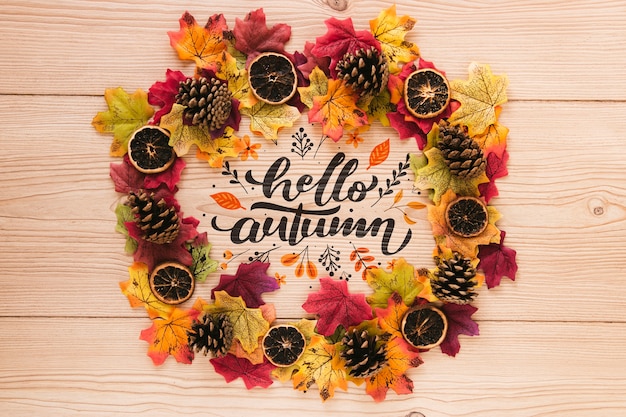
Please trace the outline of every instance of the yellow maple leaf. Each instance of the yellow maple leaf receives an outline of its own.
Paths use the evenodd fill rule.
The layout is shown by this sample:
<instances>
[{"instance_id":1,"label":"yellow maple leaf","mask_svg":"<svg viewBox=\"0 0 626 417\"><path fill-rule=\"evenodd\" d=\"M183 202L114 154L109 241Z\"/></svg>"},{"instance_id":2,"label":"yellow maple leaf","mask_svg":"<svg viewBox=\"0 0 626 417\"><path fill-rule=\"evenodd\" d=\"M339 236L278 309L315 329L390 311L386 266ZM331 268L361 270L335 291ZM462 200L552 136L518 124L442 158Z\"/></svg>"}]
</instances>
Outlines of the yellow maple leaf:
<instances>
[{"instance_id":1,"label":"yellow maple leaf","mask_svg":"<svg viewBox=\"0 0 626 417\"><path fill-rule=\"evenodd\" d=\"M151 318L160 317L166 317L171 313L173 306L163 303L156 298L150 288L149 279L149 272L147 264L135 262L128 268L130 279L119 284L123 294L128 298L131 307L144 307Z\"/></svg>"},{"instance_id":2,"label":"yellow maple leaf","mask_svg":"<svg viewBox=\"0 0 626 417\"><path fill-rule=\"evenodd\" d=\"M260 134L266 138L274 141L278 140L278 133L281 128L294 126L292 125L300 116L300 112L296 107L290 106L285 103L278 105L274 105L259 101L257 104L249 108L241 108L240 113L249 116L251 120L250 127L251 131Z\"/></svg>"},{"instance_id":3,"label":"yellow maple leaf","mask_svg":"<svg viewBox=\"0 0 626 417\"><path fill-rule=\"evenodd\" d=\"M264 351L262 345L262 340L265 334L260 336L258 342L259 346L251 352L247 352L242 346L240 340L233 340L229 353L239 358L244 358L249 360L253 364L260 364L264 362L265 358ZM265 304L259 307L264 318L269 323L276 321L276 312L273 304Z\"/></svg>"},{"instance_id":4,"label":"yellow maple leaf","mask_svg":"<svg viewBox=\"0 0 626 417\"><path fill-rule=\"evenodd\" d=\"M139 338L149 343L148 356L151 357L155 365L159 365L163 363L168 356L172 355L178 362L190 364L194 356L193 352L188 345L188 332L191 330L193 321L198 316L198 311L194 309L185 310L177 308L174 308L167 317L158 317L154 319L151 327L142 331Z\"/></svg>"},{"instance_id":5,"label":"yellow maple leaf","mask_svg":"<svg viewBox=\"0 0 626 417\"><path fill-rule=\"evenodd\" d=\"M212 313L222 313L227 315L233 327L233 338L239 340L243 349L248 353L252 353L259 345L259 338L263 336L269 328L269 323L264 317L262 311L258 308L248 308L241 297L231 297L226 291L215 291L215 303L205 307L205 311Z\"/></svg>"},{"instance_id":6,"label":"yellow maple leaf","mask_svg":"<svg viewBox=\"0 0 626 417\"><path fill-rule=\"evenodd\" d=\"M219 77L228 81L228 88L232 95L232 97L239 101L239 108L254 106L259 100L255 97L249 84L248 75L247 71L238 67L237 59L229 55L226 59L225 63L221 67L220 71L215 74Z\"/></svg>"},{"instance_id":7,"label":"yellow maple leaf","mask_svg":"<svg viewBox=\"0 0 626 417\"><path fill-rule=\"evenodd\" d=\"M313 106L309 111L308 116L309 122L318 122L322 124L322 129L323 133L336 142L340 140L343 134L343 130L348 127L355 128L366 125L368 122L367 114L357 106L358 95L341 80L329 80L327 93L322 96L313 96Z\"/></svg>"},{"instance_id":8,"label":"yellow maple leaf","mask_svg":"<svg viewBox=\"0 0 626 417\"><path fill-rule=\"evenodd\" d=\"M469 65L469 77L468 81L460 80L454 80L450 81L451 93L451 98L460 102L461 105L448 119L451 124L461 124L467 126L469 135L473 137L484 133L486 129L497 121L496 107L503 104L507 101L506 89L509 81L505 75L497 76L493 75L489 65L482 65L474 62Z\"/></svg>"},{"instance_id":9,"label":"yellow maple leaf","mask_svg":"<svg viewBox=\"0 0 626 417\"><path fill-rule=\"evenodd\" d=\"M201 148L208 148L212 139L208 128L203 128L199 126L187 125L183 124L183 113L186 107L179 104L175 103L169 113L161 117L159 126L170 131L170 138L169 145L173 147L178 156L182 156L188 153L190 147L194 144Z\"/></svg>"},{"instance_id":10,"label":"yellow maple leaf","mask_svg":"<svg viewBox=\"0 0 626 417\"><path fill-rule=\"evenodd\" d=\"M408 16L398 17L396 13L396 6L392 5L389 9L381 11L377 18L370 21L370 28L373 35L381 44L382 51L389 63L390 73L395 74L401 71L401 64L410 62L416 59L420 56L418 46L411 42L405 41L405 35L414 27L416 20Z\"/></svg>"},{"instance_id":11,"label":"yellow maple leaf","mask_svg":"<svg viewBox=\"0 0 626 417\"><path fill-rule=\"evenodd\" d=\"M194 60L198 68L209 68L214 70L218 69L225 61L227 54L227 44L224 38L223 33L228 30L225 18L222 14L217 14L212 16L204 27L198 25L194 17L186 11L179 20L180 28L178 32L168 32L171 46L176 50L180 59L185 60Z\"/></svg>"},{"instance_id":12,"label":"yellow maple leaf","mask_svg":"<svg viewBox=\"0 0 626 417\"><path fill-rule=\"evenodd\" d=\"M148 104L147 93L139 89L130 96L122 87L105 89L104 96L108 106L108 110L103 112L98 112L96 116L92 119L92 124L97 131L103 133L113 133L114 137L110 149L111 156L124 156L127 152L127 144L133 132L147 123L154 113L154 109Z\"/></svg>"},{"instance_id":13,"label":"yellow maple leaf","mask_svg":"<svg viewBox=\"0 0 626 417\"><path fill-rule=\"evenodd\" d=\"M483 150L485 156L486 156L493 152L500 158L506 149L506 141L509 131L509 129L496 121L494 124L488 126L485 132L472 138L475 142L476 141ZM496 118L499 118L502 108L498 106L496 109Z\"/></svg>"},{"instance_id":14,"label":"yellow maple leaf","mask_svg":"<svg viewBox=\"0 0 626 417\"><path fill-rule=\"evenodd\" d=\"M199 159L206 160L212 168L218 168L222 167L224 159L228 157L238 157L237 145L240 139L240 138L234 135L234 129L229 126L224 129L224 133L221 137L213 139L199 146L196 155Z\"/></svg>"},{"instance_id":15,"label":"yellow maple leaf","mask_svg":"<svg viewBox=\"0 0 626 417\"><path fill-rule=\"evenodd\" d=\"M294 373L299 370L302 362L302 356L300 359L290 366L286 367L277 367L272 371L272 375L280 381L285 382L289 381ZM315 334L315 328L317 321L308 319L301 319L299 322L288 323L298 328L304 336L306 341L306 345L310 344L311 339Z\"/></svg>"},{"instance_id":16,"label":"yellow maple leaf","mask_svg":"<svg viewBox=\"0 0 626 417\"><path fill-rule=\"evenodd\" d=\"M320 396L324 402L334 396L334 392L335 388L340 388L347 391L347 382L344 362L334 344L329 344L324 337L316 335L311 338L311 341L304 352L302 357L300 369L293 375L292 380L294 388L303 391L307 391L315 383L318 387Z\"/></svg>"},{"instance_id":17,"label":"yellow maple leaf","mask_svg":"<svg viewBox=\"0 0 626 417\"><path fill-rule=\"evenodd\" d=\"M309 108L312 108L314 104L313 99L317 96L323 96L327 94L328 88L328 79L324 73L320 68L316 66L311 73L309 78L310 84L308 87L298 87L299 92L301 101Z\"/></svg>"}]
</instances>

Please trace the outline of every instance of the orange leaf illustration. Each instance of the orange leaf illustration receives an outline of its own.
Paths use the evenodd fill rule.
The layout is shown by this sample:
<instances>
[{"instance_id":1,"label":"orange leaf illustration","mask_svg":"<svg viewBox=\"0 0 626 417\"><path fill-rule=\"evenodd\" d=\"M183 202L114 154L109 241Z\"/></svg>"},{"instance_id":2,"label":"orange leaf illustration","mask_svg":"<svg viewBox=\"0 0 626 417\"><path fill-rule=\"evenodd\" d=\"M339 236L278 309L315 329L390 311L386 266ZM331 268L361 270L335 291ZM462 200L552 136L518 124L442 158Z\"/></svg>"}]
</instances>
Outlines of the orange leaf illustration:
<instances>
[{"instance_id":1,"label":"orange leaf illustration","mask_svg":"<svg viewBox=\"0 0 626 417\"><path fill-rule=\"evenodd\" d=\"M388 138L386 141L379 144L371 151L369 161L369 166L365 169L367 170L372 167L380 164L384 162L388 158L390 150L390 141Z\"/></svg>"},{"instance_id":2,"label":"orange leaf illustration","mask_svg":"<svg viewBox=\"0 0 626 417\"><path fill-rule=\"evenodd\" d=\"M179 32L168 32L170 39L171 46L177 51L180 59L195 61L197 66L201 68L210 68L215 70L225 63L227 44L224 38L223 33L228 30L225 18L222 14L217 14L212 16L204 27L198 25L194 17L186 11L179 20L180 28Z\"/></svg>"},{"instance_id":3,"label":"orange leaf illustration","mask_svg":"<svg viewBox=\"0 0 626 417\"><path fill-rule=\"evenodd\" d=\"M357 255L357 251L355 250L356 251L352 251L349 258L352 262L356 260Z\"/></svg>"},{"instance_id":4,"label":"orange leaf illustration","mask_svg":"<svg viewBox=\"0 0 626 417\"><path fill-rule=\"evenodd\" d=\"M412 225L416 223L415 221L411 219L405 214L404 215L404 220L407 224Z\"/></svg>"},{"instance_id":5,"label":"orange leaf illustration","mask_svg":"<svg viewBox=\"0 0 626 417\"><path fill-rule=\"evenodd\" d=\"M304 273L304 267L303 263L299 263L296 268L295 271L295 276L299 278L300 277L302 277Z\"/></svg>"},{"instance_id":6,"label":"orange leaf illustration","mask_svg":"<svg viewBox=\"0 0 626 417\"><path fill-rule=\"evenodd\" d=\"M314 263L310 261L308 261L306 267L306 272L308 277L311 278L316 278L317 276L317 269Z\"/></svg>"},{"instance_id":7,"label":"orange leaf illustration","mask_svg":"<svg viewBox=\"0 0 626 417\"><path fill-rule=\"evenodd\" d=\"M400 190L396 195L394 198L394 204L397 204L401 199L403 195L403 190Z\"/></svg>"},{"instance_id":8,"label":"orange leaf illustration","mask_svg":"<svg viewBox=\"0 0 626 417\"><path fill-rule=\"evenodd\" d=\"M300 256L299 254L291 253L290 254L286 254L281 257L281 263L285 266L290 266L297 262Z\"/></svg>"},{"instance_id":9,"label":"orange leaf illustration","mask_svg":"<svg viewBox=\"0 0 626 417\"><path fill-rule=\"evenodd\" d=\"M407 205L409 208L416 209L422 209L426 207L426 205L422 203L418 202L411 202L407 203Z\"/></svg>"},{"instance_id":10,"label":"orange leaf illustration","mask_svg":"<svg viewBox=\"0 0 626 417\"><path fill-rule=\"evenodd\" d=\"M245 210L245 207L243 207L237 197L230 193L226 192L221 192L211 195L211 196L216 202L220 207L230 210L235 210L240 208Z\"/></svg>"}]
</instances>

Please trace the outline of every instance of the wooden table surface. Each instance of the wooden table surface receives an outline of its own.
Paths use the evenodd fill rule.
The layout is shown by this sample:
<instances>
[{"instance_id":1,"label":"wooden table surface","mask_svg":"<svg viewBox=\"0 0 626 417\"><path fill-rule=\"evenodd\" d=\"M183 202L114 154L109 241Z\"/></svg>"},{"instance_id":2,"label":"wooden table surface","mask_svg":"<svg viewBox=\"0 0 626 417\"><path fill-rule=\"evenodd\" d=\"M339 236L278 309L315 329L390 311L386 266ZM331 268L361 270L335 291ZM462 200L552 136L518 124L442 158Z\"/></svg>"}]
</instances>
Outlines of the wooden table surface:
<instances>
[{"instance_id":1,"label":"wooden table surface","mask_svg":"<svg viewBox=\"0 0 626 417\"><path fill-rule=\"evenodd\" d=\"M130 258L123 253L123 237L114 232L116 195L109 177L109 137L97 133L89 123L96 113L105 109L104 88L122 86L128 91L145 90L169 68L184 68L169 45L166 32L178 30L178 18L187 9L202 22L214 13L223 12L232 28L235 18L262 6L270 24L285 22L292 26L291 51L325 32L324 19L352 17L356 27L363 28L392 2L356 0L259 1L73 0L0 0L0 373L0 414L4 416L201 416L406 416L418 411L425 416L626 416L626 97L626 2L605 0L397 1L398 12L419 20L408 39L418 44L423 56L447 71L449 78L464 78L470 61L490 63L494 72L509 74L509 99L501 120L509 129L509 176L498 181L500 196L493 201L504 216L500 224L507 233L507 245L517 250L519 270L516 282L507 281L479 300L480 337L461 337L462 351L454 358L429 352L425 364L409 373L414 382L414 394L402 396L390 393L386 401L378 404L355 386L323 404L315 392L304 394L276 381L269 389L246 390L240 380L227 384L206 361L188 366L169 360L162 367L154 367L138 334L146 325L145 312L130 309L117 284L126 278ZM341 3L348 3L344 11L332 9ZM305 291L303 285L287 291Z\"/></svg>"}]
</instances>

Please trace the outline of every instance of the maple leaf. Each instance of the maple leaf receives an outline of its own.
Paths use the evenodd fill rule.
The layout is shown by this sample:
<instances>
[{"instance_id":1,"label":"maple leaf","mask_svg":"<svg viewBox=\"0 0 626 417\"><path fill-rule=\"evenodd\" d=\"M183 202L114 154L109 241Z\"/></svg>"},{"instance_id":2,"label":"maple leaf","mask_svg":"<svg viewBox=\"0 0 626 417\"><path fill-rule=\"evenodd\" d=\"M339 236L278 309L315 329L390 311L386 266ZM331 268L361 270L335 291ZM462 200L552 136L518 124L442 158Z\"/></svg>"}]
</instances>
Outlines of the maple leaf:
<instances>
[{"instance_id":1,"label":"maple leaf","mask_svg":"<svg viewBox=\"0 0 626 417\"><path fill-rule=\"evenodd\" d=\"M253 94L249 83L248 74L246 70L238 67L235 57L229 56L226 61L217 74L221 78L227 80L228 84L228 88L232 95L232 97L238 100L240 108L245 107L252 107L259 101Z\"/></svg>"},{"instance_id":2,"label":"maple leaf","mask_svg":"<svg viewBox=\"0 0 626 417\"><path fill-rule=\"evenodd\" d=\"M271 292L280 288L274 277L267 275L266 272L270 264L257 261L250 263L240 263L236 275L231 275L221 274L219 283L212 291L212 299L216 291L226 291L229 295L234 297L241 296L247 307L252 308L256 308L264 304L261 294L267 292Z\"/></svg>"},{"instance_id":3,"label":"maple leaf","mask_svg":"<svg viewBox=\"0 0 626 417\"><path fill-rule=\"evenodd\" d=\"M182 172L186 165L185 161L181 158L175 158L174 163L169 168L162 172L154 174L147 174L144 179L143 189L149 190L158 189L161 185L165 185L170 191L175 192L176 186L180 180Z\"/></svg>"},{"instance_id":4,"label":"maple leaf","mask_svg":"<svg viewBox=\"0 0 626 417\"><path fill-rule=\"evenodd\" d=\"M298 70L302 73L305 78L309 79L312 72L316 67L320 69L324 74L329 75L331 70L329 69L330 63L330 57L317 57L312 53L312 49L316 46L313 42L306 41L305 44L304 50L302 54L306 60L303 62L297 65ZM296 56L298 54L296 51Z\"/></svg>"},{"instance_id":5,"label":"maple leaf","mask_svg":"<svg viewBox=\"0 0 626 417\"><path fill-rule=\"evenodd\" d=\"M347 383L344 364L336 348L336 344L330 344L322 337L315 335L305 350L301 358L299 370L292 377L293 387L301 391L306 391L315 383L318 387L320 395L323 401L333 397L335 388L340 388L347 391Z\"/></svg>"},{"instance_id":6,"label":"maple leaf","mask_svg":"<svg viewBox=\"0 0 626 417\"><path fill-rule=\"evenodd\" d=\"M497 122L496 107L503 104L507 101L506 89L508 82L506 75L493 76L489 65L482 65L474 62L469 65L469 77L468 81L460 80L454 80L450 81L451 93L451 98L460 102L461 106L448 119L451 124L461 124L468 127L468 134L472 137L483 133L491 125Z\"/></svg>"},{"instance_id":7,"label":"maple leaf","mask_svg":"<svg viewBox=\"0 0 626 417\"><path fill-rule=\"evenodd\" d=\"M484 198L487 203L494 197L498 195L498 191L494 181L509 174L506 165L509 158L509 153L505 151L500 158L496 153L490 153L486 159L487 163L485 175L489 178L489 182L481 184L479 186L480 195Z\"/></svg>"},{"instance_id":8,"label":"maple leaf","mask_svg":"<svg viewBox=\"0 0 626 417\"><path fill-rule=\"evenodd\" d=\"M191 146L195 144L200 148L206 149L211 146L212 138L211 134L208 129L203 127L183 124L183 113L186 107L175 103L169 113L161 117L160 126L170 132L170 138L169 145L173 147L178 156L182 156L188 153Z\"/></svg>"},{"instance_id":9,"label":"maple leaf","mask_svg":"<svg viewBox=\"0 0 626 417\"><path fill-rule=\"evenodd\" d=\"M241 297L232 297L225 291L217 291L212 294L215 299L215 303L204 308L211 313L223 313L227 315L233 327L233 338L239 340L244 350L249 353L253 352L259 345L259 338L265 334L269 328L269 323L263 316L262 311L257 308L248 308Z\"/></svg>"},{"instance_id":10,"label":"maple leaf","mask_svg":"<svg viewBox=\"0 0 626 417\"><path fill-rule=\"evenodd\" d=\"M479 246L478 258L480 259L479 267L484 273L488 289L500 285L502 277L507 277L515 282L515 277L518 267L516 261L516 251L504 246L504 240L506 235L506 231L501 231L499 243L492 243L488 245Z\"/></svg>"},{"instance_id":11,"label":"maple leaf","mask_svg":"<svg viewBox=\"0 0 626 417\"><path fill-rule=\"evenodd\" d=\"M478 185L484 183L488 183L489 179L484 172L480 175L472 178L462 178L456 175L452 174L440 149L436 147L426 150L423 155L427 158L428 164L422 167L420 163L413 163L415 155L412 155L412 160L411 167L415 174L415 178L414 185L421 190L433 190L432 197L433 202L436 204L440 201L441 197L446 191L451 190L459 195L476 197L480 195Z\"/></svg>"},{"instance_id":12,"label":"maple leaf","mask_svg":"<svg viewBox=\"0 0 626 417\"><path fill-rule=\"evenodd\" d=\"M470 258L476 258L479 245L488 245L491 243L498 243L500 240L500 232L495 224L501 217L500 213L492 206L487 206L488 218L488 223L484 231L477 236L469 238L463 237L456 234L449 230L445 217L445 212L449 204L456 199L456 195L452 190L448 190L442 197L438 205L428 205L428 219L431 223L434 238L439 247L442 251L456 251Z\"/></svg>"},{"instance_id":13,"label":"maple leaf","mask_svg":"<svg viewBox=\"0 0 626 417\"><path fill-rule=\"evenodd\" d=\"M188 344L188 333L191 329L193 321L197 319L199 311L193 308L185 310L174 307L166 317L157 317L153 319L153 323L151 327L142 331L139 338L149 343L148 355L153 361L154 365L160 365L166 360L169 355L173 356L178 362L183 363L190 364L194 357L193 351Z\"/></svg>"},{"instance_id":14,"label":"maple leaf","mask_svg":"<svg viewBox=\"0 0 626 417\"><path fill-rule=\"evenodd\" d=\"M308 113L308 118L309 122L317 122L322 123L323 133L332 139L336 142L340 140L343 134L343 130L346 125L354 128L368 124L367 114L356 106L358 95L341 80L336 80L332 79L328 81L328 88L327 93L323 96L313 96L313 105Z\"/></svg>"},{"instance_id":15,"label":"maple leaf","mask_svg":"<svg viewBox=\"0 0 626 417\"><path fill-rule=\"evenodd\" d=\"M132 308L144 307L151 318L162 317L168 317L174 307L166 304L158 300L154 295L150 288L149 279L149 270L147 265L143 263L135 262L128 268L129 274L129 279L119 284L123 294L128 298L130 304Z\"/></svg>"},{"instance_id":16,"label":"maple leaf","mask_svg":"<svg viewBox=\"0 0 626 417\"><path fill-rule=\"evenodd\" d=\"M310 74L309 81L310 79L310 85L306 87L298 87L298 91L302 102L309 108L312 108L314 104L314 97L321 97L326 95L328 91L328 78L324 72L319 67L315 67Z\"/></svg>"},{"instance_id":17,"label":"maple leaf","mask_svg":"<svg viewBox=\"0 0 626 417\"><path fill-rule=\"evenodd\" d=\"M139 89L130 96L122 87L105 89L104 97L108 107L108 111L98 112L92 121L92 124L97 131L103 133L113 133L114 137L110 149L110 156L122 156L126 154L128 141L135 130L145 125L154 113L154 109L148 104L147 93Z\"/></svg>"},{"instance_id":18,"label":"maple leaf","mask_svg":"<svg viewBox=\"0 0 626 417\"><path fill-rule=\"evenodd\" d=\"M186 246L186 242L194 239L198 235L197 226L200 222L192 217L182 218L182 212L177 213L181 219L179 232L176 238L173 242L166 244L158 244L147 241L141 237L143 233L134 221L125 223L127 229L130 237L134 238L138 243L137 251L134 254L134 261L146 263L149 269L153 270L158 263L168 260L175 261L188 266L192 265L193 259Z\"/></svg>"},{"instance_id":19,"label":"maple leaf","mask_svg":"<svg viewBox=\"0 0 626 417\"><path fill-rule=\"evenodd\" d=\"M413 18L406 16L398 17L396 13L396 5L394 4L388 9L381 11L379 15L376 19L370 21L370 28L373 35L380 43L383 54L389 63L389 69L392 74L400 73L401 67L399 64L411 62L419 57L419 48L414 44L405 40L405 35L412 30L416 22Z\"/></svg>"},{"instance_id":20,"label":"maple leaf","mask_svg":"<svg viewBox=\"0 0 626 417\"><path fill-rule=\"evenodd\" d=\"M509 132L508 128L496 122L495 124L489 125L483 134L475 136L472 138L483 150L484 155L487 156L492 153L494 153L501 158L506 150L506 140ZM499 117L502 108L499 105L496 109L496 117Z\"/></svg>"},{"instance_id":21,"label":"maple leaf","mask_svg":"<svg viewBox=\"0 0 626 417\"><path fill-rule=\"evenodd\" d=\"M176 97L179 91L180 82L184 81L188 78L180 71L176 71L168 69L167 68L165 81L157 81L148 89L148 102L153 105L161 107L154 115L154 122L159 123L162 116L170 112L173 105L176 101Z\"/></svg>"},{"instance_id":22,"label":"maple leaf","mask_svg":"<svg viewBox=\"0 0 626 417\"><path fill-rule=\"evenodd\" d=\"M265 335L265 334L258 337L258 345L256 349L251 352L247 352L242 346L240 341L235 338L228 353L240 358L246 358L253 364L260 364L265 360L264 349L263 351L262 341ZM276 311L273 304L263 304L259 309L264 319L269 323L273 323L276 319Z\"/></svg>"},{"instance_id":23,"label":"maple leaf","mask_svg":"<svg viewBox=\"0 0 626 417\"><path fill-rule=\"evenodd\" d=\"M410 308L403 302L402 298L399 294L394 292L388 299L388 304L386 308L375 308L375 316L377 317L380 328L395 337L403 338L402 329L402 321L405 314Z\"/></svg>"},{"instance_id":24,"label":"maple leaf","mask_svg":"<svg viewBox=\"0 0 626 417\"><path fill-rule=\"evenodd\" d=\"M216 372L223 376L227 383L229 383L238 378L242 379L247 389L249 390L257 386L264 388L269 387L273 382L270 375L275 366L266 360L259 364L253 364L248 360L244 358L238 358L232 355L226 355L222 357L209 359Z\"/></svg>"},{"instance_id":25,"label":"maple leaf","mask_svg":"<svg viewBox=\"0 0 626 417\"><path fill-rule=\"evenodd\" d=\"M474 336L479 334L478 324L470 317L479 309L468 304L460 305L450 303L446 303L441 307L448 321L448 328L445 339L440 346L442 352L450 356L455 356L460 350L460 343L458 339L458 335L462 334L470 336Z\"/></svg>"},{"instance_id":26,"label":"maple leaf","mask_svg":"<svg viewBox=\"0 0 626 417\"><path fill-rule=\"evenodd\" d=\"M217 168L222 168L224 159L230 157L236 157L238 153L236 148L240 138L235 135L233 130L229 125L225 130L223 136L215 139L206 144L203 144L203 148L199 147L196 153L197 158L207 161L210 167Z\"/></svg>"},{"instance_id":27,"label":"maple leaf","mask_svg":"<svg viewBox=\"0 0 626 417\"><path fill-rule=\"evenodd\" d=\"M274 105L263 102L259 102L250 108L242 108L240 113L251 117L250 129L254 132L262 135L267 139L274 140L278 140L278 132L281 128L293 126L294 122L300 118L300 111L296 108L285 103L278 105Z\"/></svg>"},{"instance_id":28,"label":"maple leaf","mask_svg":"<svg viewBox=\"0 0 626 417\"><path fill-rule=\"evenodd\" d=\"M185 60L193 60L199 68L209 68L215 70L223 63L225 58L227 47L224 37L224 32L228 31L226 20L222 14L216 14L210 17L204 27L198 25L194 17L186 11L179 20L180 28L178 32L168 32L171 46L176 50L180 59Z\"/></svg>"},{"instance_id":29,"label":"maple leaf","mask_svg":"<svg viewBox=\"0 0 626 417\"><path fill-rule=\"evenodd\" d=\"M141 173L131 165L126 155L120 164L112 163L110 165L110 176L114 183L116 193L117 192L126 194L130 192L135 192L144 187L144 181L146 174Z\"/></svg>"},{"instance_id":30,"label":"maple leaf","mask_svg":"<svg viewBox=\"0 0 626 417\"><path fill-rule=\"evenodd\" d=\"M309 313L316 313L319 317L317 327L317 331L323 335L328 336L333 334L338 325L342 325L346 328L372 318L372 312L369 306L366 302L364 294L351 294L349 293L346 281L335 281L330 278L321 278L320 281L321 288L317 292L309 294L306 302L302 305L303 309Z\"/></svg>"},{"instance_id":31,"label":"maple leaf","mask_svg":"<svg viewBox=\"0 0 626 417\"><path fill-rule=\"evenodd\" d=\"M412 349L404 339L400 337L394 337L386 345L386 361L382 369L372 376L365 379L366 383L366 393L372 397L376 402L380 402L384 400L389 389L393 389L399 395L413 393L413 382L406 376L405 372L410 368L419 366L423 363L418 352Z\"/></svg>"},{"instance_id":32,"label":"maple leaf","mask_svg":"<svg viewBox=\"0 0 626 417\"><path fill-rule=\"evenodd\" d=\"M276 52L285 55L287 54L284 48L285 43L289 41L291 34L291 27L282 23L274 25L271 29L266 26L266 17L262 8L260 8L247 14L243 21L237 17L233 31L235 38L235 48L247 55L247 61L248 63L258 55L263 52Z\"/></svg>"},{"instance_id":33,"label":"maple leaf","mask_svg":"<svg viewBox=\"0 0 626 417\"><path fill-rule=\"evenodd\" d=\"M377 268L370 271L367 275L367 284L374 290L374 294L367 297L367 302L374 308L387 308L389 299L394 293L398 294L407 306L412 305L416 297L423 290L423 284L418 281L415 275L414 267L406 262L405 258L400 258L394 262L392 270L388 272L381 268Z\"/></svg>"},{"instance_id":34,"label":"maple leaf","mask_svg":"<svg viewBox=\"0 0 626 417\"><path fill-rule=\"evenodd\" d=\"M316 320L303 319L297 322L288 323L298 328L304 336L306 341L305 346L310 344L312 337L318 333L315 333ZM291 379L293 374L299 370L302 360L302 356L295 363L287 367L277 367L271 374L280 381L285 382Z\"/></svg>"},{"instance_id":35,"label":"maple leaf","mask_svg":"<svg viewBox=\"0 0 626 417\"><path fill-rule=\"evenodd\" d=\"M192 243L188 244L188 249L193 260L192 264L190 269L197 281L204 282L209 274L217 270L219 263L211 258L209 254L212 245L208 243L207 232L204 232L196 237Z\"/></svg>"},{"instance_id":36,"label":"maple leaf","mask_svg":"<svg viewBox=\"0 0 626 417\"><path fill-rule=\"evenodd\" d=\"M136 240L129 236L128 231L125 225L126 222L133 222L135 217L130 207L124 204L118 204L115 210L117 221L115 228L116 231L122 234L126 237L125 252L132 255L137 250L138 244Z\"/></svg>"},{"instance_id":37,"label":"maple leaf","mask_svg":"<svg viewBox=\"0 0 626 417\"><path fill-rule=\"evenodd\" d=\"M389 90L383 88L383 91L376 96L364 102L361 100L357 102L357 106L365 110L368 116L368 119L370 123L375 120L379 120L382 125L386 127L391 125L388 114L396 111L397 107L395 104L391 103L391 96Z\"/></svg>"},{"instance_id":38,"label":"maple leaf","mask_svg":"<svg viewBox=\"0 0 626 417\"><path fill-rule=\"evenodd\" d=\"M328 30L326 34L316 38L315 46L311 50L312 54L319 58L324 57L331 57L330 68L331 74L336 75L336 66L346 53L353 53L360 49L368 49L373 46L380 52L381 50L380 44L369 31L364 30L356 32L351 18L341 20L331 17L325 21Z\"/></svg>"}]
</instances>

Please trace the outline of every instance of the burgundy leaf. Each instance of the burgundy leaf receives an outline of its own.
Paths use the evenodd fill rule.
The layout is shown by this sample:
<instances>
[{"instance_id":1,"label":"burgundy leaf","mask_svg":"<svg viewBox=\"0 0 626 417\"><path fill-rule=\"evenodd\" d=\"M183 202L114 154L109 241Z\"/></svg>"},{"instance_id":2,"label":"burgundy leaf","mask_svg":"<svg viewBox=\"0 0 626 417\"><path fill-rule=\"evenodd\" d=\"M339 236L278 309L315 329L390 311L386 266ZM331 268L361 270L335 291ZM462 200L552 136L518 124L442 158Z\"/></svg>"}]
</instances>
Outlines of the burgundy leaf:
<instances>
[{"instance_id":1,"label":"burgundy leaf","mask_svg":"<svg viewBox=\"0 0 626 417\"><path fill-rule=\"evenodd\" d=\"M443 305L442 309L448 321L448 328L446 336L440 347L443 353L454 357L460 350L460 343L458 339L458 335L462 334L470 336L474 336L479 334L478 324L470 318L479 309L468 304L464 305L460 305L449 303Z\"/></svg>"},{"instance_id":2,"label":"burgundy leaf","mask_svg":"<svg viewBox=\"0 0 626 417\"><path fill-rule=\"evenodd\" d=\"M185 161L181 158L176 158L173 164L166 170L157 174L149 174L145 176L143 187L148 190L152 190L164 185L171 191L175 193L177 184L180 180L181 174L186 165Z\"/></svg>"},{"instance_id":3,"label":"burgundy leaf","mask_svg":"<svg viewBox=\"0 0 626 417\"><path fill-rule=\"evenodd\" d=\"M274 25L271 29L266 26L266 17L262 8L247 14L244 20L237 18L233 31L235 38L235 48L247 55L247 61L248 63L258 55L263 52L275 52L283 54L287 54L284 48L285 43L289 41L291 34L291 27L283 23Z\"/></svg>"},{"instance_id":4,"label":"burgundy leaf","mask_svg":"<svg viewBox=\"0 0 626 417\"><path fill-rule=\"evenodd\" d=\"M113 163L110 164L110 175L114 183L116 192L122 193L126 194L130 192L135 192L144 187L145 174L141 173L133 166L129 163L128 155L125 155L121 163L117 164Z\"/></svg>"},{"instance_id":5,"label":"burgundy leaf","mask_svg":"<svg viewBox=\"0 0 626 417\"><path fill-rule=\"evenodd\" d=\"M270 386L273 382L271 377L271 373L276 367L266 360L260 364L254 365L247 359L243 358L239 358L231 354L222 357L209 359L214 367L216 372L222 375L228 384L239 377L243 380L247 389L251 389L256 386L266 388Z\"/></svg>"},{"instance_id":6,"label":"burgundy leaf","mask_svg":"<svg viewBox=\"0 0 626 417\"><path fill-rule=\"evenodd\" d=\"M319 67L324 73L328 78L330 75L330 57L317 57L313 55L312 50L315 46L315 44L311 42L307 41L305 44L304 51L302 55L305 57L305 61L301 62L297 61L297 67L305 77L307 79L309 78L310 74L315 67ZM300 53L296 52L296 56Z\"/></svg>"},{"instance_id":7,"label":"burgundy leaf","mask_svg":"<svg viewBox=\"0 0 626 417\"><path fill-rule=\"evenodd\" d=\"M495 182L496 179L508 175L508 171L506 167L509 156L508 152L505 150L501 157L498 157L496 153L492 152L487 157L487 161L486 174L490 181L487 183L479 184L478 188L485 201L488 203L491 198L498 195L498 191Z\"/></svg>"},{"instance_id":8,"label":"burgundy leaf","mask_svg":"<svg viewBox=\"0 0 626 417\"><path fill-rule=\"evenodd\" d=\"M515 280L515 276L518 268L516 261L516 251L507 247L505 247L503 243L506 235L506 231L501 231L501 235L500 243L492 243L488 245L483 245L479 246L479 252L478 257L480 260L479 267L484 273L486 282L489 289L499 285L502 277L507 277L513 281Z\"/></svg>"},{"instance_id":9,"label":"burgundy leaf","mask_svg":"<svg viewBox=\"0 0 626 417\"><path fill-rule=\"evenodd\" d=\"M180 82L185 80L188 78L181 72L168 69L166 72L166 79L164 82L158 81L149 88L148 95L148 102L153 105L161 107L154 115L154 123L159 123L161 117L171 111L173 105L176 101L176 96L178 92Z\"/></svg>"},{"instance_id":10,"label":"burgundy leaf","mask_svg":"<svg viewBox=\"0 0 626 417\"><path fill-rule=\"evenodd\" d=\"M248 264L244 263L239 265L236 275L231 275L221 274L219 283L212 291L212 298L215 298L214 293L217 291L225 291L232 297L236 297L241 296L243 300L248 308L257 308L264 304L261 294L267 292L271 292L280 288L275 278L267 275L266 272L270 264L257 261Z\"/></svg>"}]
</instances>

